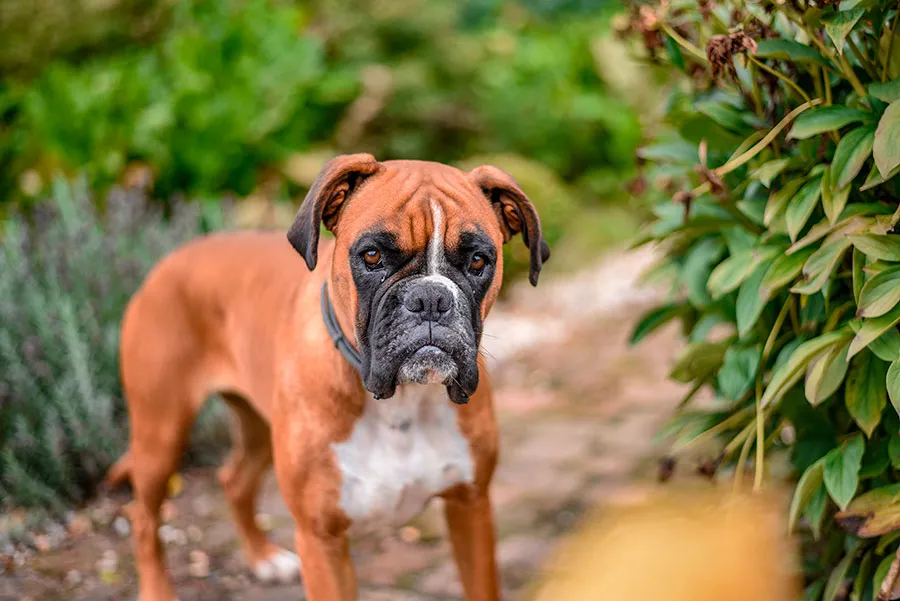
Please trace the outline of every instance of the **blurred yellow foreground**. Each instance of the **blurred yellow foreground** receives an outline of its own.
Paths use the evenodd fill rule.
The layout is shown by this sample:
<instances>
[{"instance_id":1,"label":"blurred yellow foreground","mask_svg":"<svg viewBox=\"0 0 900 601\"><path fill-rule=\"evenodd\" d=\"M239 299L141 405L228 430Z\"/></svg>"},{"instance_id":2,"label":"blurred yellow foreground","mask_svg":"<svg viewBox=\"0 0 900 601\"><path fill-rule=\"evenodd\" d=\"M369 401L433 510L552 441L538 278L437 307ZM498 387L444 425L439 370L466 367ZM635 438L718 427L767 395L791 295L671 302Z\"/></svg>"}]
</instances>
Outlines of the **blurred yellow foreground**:
<instances>
[{"instance_id":1,"label":"blurred yellow foreground","mask_svg":"<svg viewBox=\"0 0 900 601\"><path fill-rule=\"evenodd\" d=\"M644 601L652 599L673 601L795 601L800 595L796 555L792 542L786 535L786 519L782 504L770 496L718 492L658 491L621 507L605 508L600 518L589 521L551 564L549 577L534 597L535 601Z\"/></svg>"}]
</instances>

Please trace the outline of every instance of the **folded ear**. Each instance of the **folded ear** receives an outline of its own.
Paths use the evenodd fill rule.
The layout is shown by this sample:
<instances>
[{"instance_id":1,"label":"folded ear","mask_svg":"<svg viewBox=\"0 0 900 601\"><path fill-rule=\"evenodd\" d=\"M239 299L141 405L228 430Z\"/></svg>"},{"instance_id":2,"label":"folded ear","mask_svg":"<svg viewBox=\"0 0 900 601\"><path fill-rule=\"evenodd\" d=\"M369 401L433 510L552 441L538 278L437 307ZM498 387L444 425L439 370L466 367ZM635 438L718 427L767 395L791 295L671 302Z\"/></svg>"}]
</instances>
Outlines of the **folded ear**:
<instances>
[{"instance_id":1,"label":"folded ear","mask_svg":"<svg viewBox=\"0 0 900 601\"><path fill-rule=\"evenodd\" d=\"M354 154L335 157L325 164L314 181L299 210L294 221L287 234L288 240L297 252L302 255L309 269L313 270L317 263L318 246L320 227L323 222L328 231L335 232L341 210L351 194L365 179L378 171L381 166L371 154Z\"/></svg>"},{"instance_id":2,"label":"folded ear","mask_svg":"<svg viewBox=\"0 0 900 601\"><path fill-rule=\"evenodd\" d=\"M492 204L504 235L504 242L508 242L516 233L521 233L525 244L530 249L530 273L529 277L531 284L536 286L542 266L550 258L550 248L542 235L540 222L536 209L511 175L496 167L488 165L482 165L469 172Z\"/></svg>"}]
</instances>

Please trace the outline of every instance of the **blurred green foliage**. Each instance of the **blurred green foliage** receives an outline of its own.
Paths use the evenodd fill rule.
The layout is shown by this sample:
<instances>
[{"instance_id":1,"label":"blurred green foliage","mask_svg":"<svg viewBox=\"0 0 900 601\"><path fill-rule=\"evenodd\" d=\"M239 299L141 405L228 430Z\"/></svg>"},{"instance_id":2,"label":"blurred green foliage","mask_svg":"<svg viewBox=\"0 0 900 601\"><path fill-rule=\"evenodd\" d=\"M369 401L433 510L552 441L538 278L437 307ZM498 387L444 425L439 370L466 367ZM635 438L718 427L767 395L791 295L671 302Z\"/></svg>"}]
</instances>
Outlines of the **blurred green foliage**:
<instances>
[{"instance_id":1,"label":"blurred green foliage","mask_svg":"<svg viewBox=\"0 0 900 601\"><path fill-rule=\"evenodd\" d=\"M270 0L187 0L175 3L156 2L139 11L135 2L103 2L110 7L101 11L93 1L9 0L17 18L0 18L0 36L9 42L0 54L0 64L6 67L0 86L0 201L25 200L38 195L55 174L86 173L92 187L102 189L121 178L126 166L139 160L153 168L156 197L250 193L272 173L280 174L285 160L294 153L371 151L381 158L423 158L451 162L482 153L515 153L540 162L589 196L617 194L617 184L630 169L639 132L636 118L625 103L610 96L591 55L591 40L608 30L602 4L568 0L508 2L493 0L323 1L310 8L306 3ZM31 66L22 61L31 39L21 34L26 14L34 32L52 28L62 13L71 15L70 40L46 44ZM288 179L287 193L300 192Z\"/></svg>"}]
</instances>

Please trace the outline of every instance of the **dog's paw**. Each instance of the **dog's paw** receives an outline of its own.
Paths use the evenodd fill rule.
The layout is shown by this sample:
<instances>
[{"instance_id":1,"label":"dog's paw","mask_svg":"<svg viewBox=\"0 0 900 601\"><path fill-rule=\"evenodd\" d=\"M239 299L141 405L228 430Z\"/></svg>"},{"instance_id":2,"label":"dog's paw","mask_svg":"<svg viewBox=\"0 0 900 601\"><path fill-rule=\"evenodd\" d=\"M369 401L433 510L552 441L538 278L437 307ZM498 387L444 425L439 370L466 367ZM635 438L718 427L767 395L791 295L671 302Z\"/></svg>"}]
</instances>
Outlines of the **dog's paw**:
<instances>
[{"instance_id":1,"label":"dog's paw","mask_svg":"<svg viewBox=\"0 0 900 601\"><path fill-rule=\"evenodd\" d=\"M299 578L301 565L299 557L294 553L278 548L266 559L257 561L252 568L253 573L258 580L266 584L278 583L287 584L295 581Z\"/></svg>"}]
</instances>

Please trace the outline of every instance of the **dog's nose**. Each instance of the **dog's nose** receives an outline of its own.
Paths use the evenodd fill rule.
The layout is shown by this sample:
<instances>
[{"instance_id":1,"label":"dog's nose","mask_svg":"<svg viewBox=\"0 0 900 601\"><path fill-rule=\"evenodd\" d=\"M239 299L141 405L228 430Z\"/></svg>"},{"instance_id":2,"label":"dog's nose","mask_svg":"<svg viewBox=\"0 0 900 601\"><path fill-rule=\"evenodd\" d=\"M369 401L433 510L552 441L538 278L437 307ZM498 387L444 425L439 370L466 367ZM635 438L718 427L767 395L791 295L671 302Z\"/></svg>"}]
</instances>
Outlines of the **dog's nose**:
<instances>
[{"instance_id":1,"label":"dog's nose","mask_svg":"<svg viewBox=\"0 0 900 601\"><path fill-rule=\"evenodd\" d=\"M405 308L412 313L419 315L424 321L436 322L451 309L453 300L451 292L444 286L434 282L423 282L414 286L407 292L404 302Z\"/></svg>"}]
</instances>

